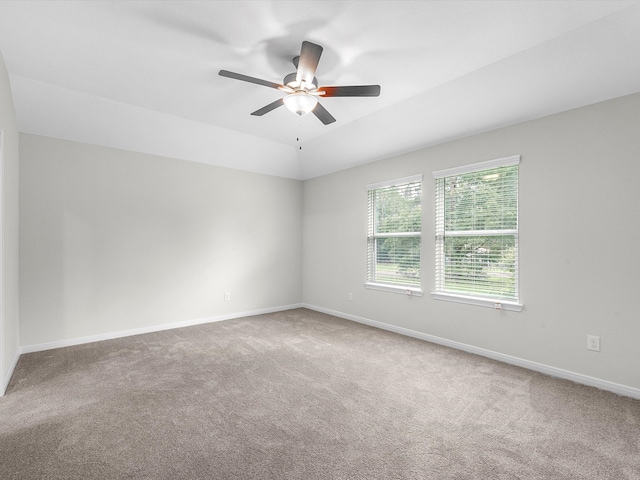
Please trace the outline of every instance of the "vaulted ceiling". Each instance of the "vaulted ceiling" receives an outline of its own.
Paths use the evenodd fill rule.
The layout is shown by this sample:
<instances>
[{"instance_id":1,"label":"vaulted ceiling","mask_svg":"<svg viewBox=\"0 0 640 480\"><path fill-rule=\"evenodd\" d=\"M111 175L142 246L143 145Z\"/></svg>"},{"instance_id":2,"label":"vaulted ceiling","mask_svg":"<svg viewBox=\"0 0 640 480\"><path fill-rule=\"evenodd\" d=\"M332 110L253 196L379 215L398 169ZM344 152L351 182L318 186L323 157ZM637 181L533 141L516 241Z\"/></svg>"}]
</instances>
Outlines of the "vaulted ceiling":
<instances>
[{"instance_id":1,"label":"vaulted ceiling","mask_svg":"<svg viewBox=\"0 0 640 480\"><path fill-rule=\"evenodd\" d=\"M640 91L640 1L269 1L4 1L0 2L0 48L9 72L19 130L30 133L299 179L310 178L431 145ZM320 102L338 121L324 126L313 114L299 117L281 107L261 117L249 114L284 95L278 90L218 76L218 71L224 69L279 83L295 69L292 62L305 39L324 47L316 75L321 85L381 84L381 96L373 98L325 98Z\"/></svg>"}]
</instances>

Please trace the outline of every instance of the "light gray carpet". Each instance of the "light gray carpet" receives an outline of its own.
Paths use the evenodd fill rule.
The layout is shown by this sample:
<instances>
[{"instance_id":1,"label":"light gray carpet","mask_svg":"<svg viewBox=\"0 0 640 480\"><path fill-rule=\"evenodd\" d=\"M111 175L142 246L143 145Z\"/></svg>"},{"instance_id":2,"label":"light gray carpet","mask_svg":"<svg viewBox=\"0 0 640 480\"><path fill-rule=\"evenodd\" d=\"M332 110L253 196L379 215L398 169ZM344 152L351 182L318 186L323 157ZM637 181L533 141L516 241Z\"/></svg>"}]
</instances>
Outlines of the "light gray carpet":
<instances>
[{"instance_id":1,"label":"light gray carpet","mask_svg":"<svg viewBox=\"0 0 640 480\"><path fill-rule=\"evenodd\" d=\"M21 357L5 397L0 399L0 479L445 479L640 479L640 402L479 357L302 309L30 354Z\"/></svg>"}]
</instances>

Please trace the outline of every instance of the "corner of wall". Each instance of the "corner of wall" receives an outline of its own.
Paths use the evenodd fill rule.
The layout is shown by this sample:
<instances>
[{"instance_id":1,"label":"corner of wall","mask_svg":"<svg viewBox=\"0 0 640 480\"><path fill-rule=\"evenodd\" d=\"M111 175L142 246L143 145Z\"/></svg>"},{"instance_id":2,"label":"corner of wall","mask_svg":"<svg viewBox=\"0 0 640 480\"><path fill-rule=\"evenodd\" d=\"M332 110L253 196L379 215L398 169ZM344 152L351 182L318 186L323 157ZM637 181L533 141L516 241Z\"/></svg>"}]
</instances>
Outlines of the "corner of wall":
<instances>
[{"instance_id":1,"label":"corner of wall","mask_svg":"<svg viewBox=\"0 0 640 480\"><path fill-rule=\"evenodd\" d=\"M18 204L19 136L9 77L1 51L0 53L0 130L1 134L0 155L0 222L1 226L0 293L0 395L4 394L19 357L18 324L18 244L19 240L18 219Z\"/></svg>"}]
</instances>

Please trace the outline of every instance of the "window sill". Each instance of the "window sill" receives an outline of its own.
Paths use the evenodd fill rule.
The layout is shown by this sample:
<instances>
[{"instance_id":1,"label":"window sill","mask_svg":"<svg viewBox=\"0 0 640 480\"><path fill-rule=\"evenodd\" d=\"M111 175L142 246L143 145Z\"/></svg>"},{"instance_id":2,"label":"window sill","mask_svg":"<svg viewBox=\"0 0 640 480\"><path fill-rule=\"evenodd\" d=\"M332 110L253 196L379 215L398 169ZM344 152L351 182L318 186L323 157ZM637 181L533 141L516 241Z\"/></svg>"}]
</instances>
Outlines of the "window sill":
<instances>
[{"instance_id":1,"label":"window sill","mask_svg":"<svg viewBox=\"0 0 640 480\"><path fill-rule=\"evenodd\" d=\"M365 288L370 289L383 291L410 296L422 297L423 293L420 288L412 287L405 287L373 283L364 283Z\"/></svg>"},{"instance_id":2,"label":"window sill","mask_svg":"<svg viewBox=\"0 0 640 480\"><path fill-rule=\"evenodd\" d=\"M432 299L441 300L492 308L498 310L506 310L519 312L523 310L523 305L513 301L495 300L470 296L440 292L431 292Z\"/></svg>"}]
</instances>

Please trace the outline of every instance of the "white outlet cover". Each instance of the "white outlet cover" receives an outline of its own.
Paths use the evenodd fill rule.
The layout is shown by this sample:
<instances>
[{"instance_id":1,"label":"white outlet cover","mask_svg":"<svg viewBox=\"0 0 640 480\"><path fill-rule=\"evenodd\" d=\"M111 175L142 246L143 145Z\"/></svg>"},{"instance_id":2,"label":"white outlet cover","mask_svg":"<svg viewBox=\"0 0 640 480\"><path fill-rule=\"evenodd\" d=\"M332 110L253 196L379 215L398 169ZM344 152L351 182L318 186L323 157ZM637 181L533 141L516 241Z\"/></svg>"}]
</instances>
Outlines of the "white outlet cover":
<instances>
[{"instance_id":1,"label":"white outlet cover","mask_svg":"<svg viewBox=\"0 0 640 480\"><path fill-rule=\"evenodd\" d=\"M600 352L600 336L588 335L587 338L587 349L589 350L596 351Z\"/></svg>"}]
</instances>

